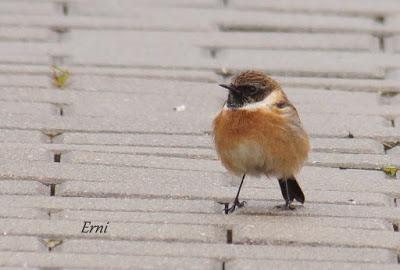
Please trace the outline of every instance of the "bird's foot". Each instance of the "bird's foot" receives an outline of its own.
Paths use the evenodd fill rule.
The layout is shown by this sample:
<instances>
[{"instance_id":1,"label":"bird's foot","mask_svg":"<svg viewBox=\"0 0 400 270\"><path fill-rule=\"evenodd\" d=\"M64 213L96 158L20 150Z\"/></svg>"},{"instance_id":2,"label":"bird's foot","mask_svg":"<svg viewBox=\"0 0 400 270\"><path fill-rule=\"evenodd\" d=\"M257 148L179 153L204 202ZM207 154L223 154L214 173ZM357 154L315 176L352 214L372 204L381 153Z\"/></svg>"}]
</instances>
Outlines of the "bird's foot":
<instances>
[{"instance_id":1,"label":"bird's foot","mask_svg":"<svg viewBox=\"0 0 400 270\"><path fill-rule=\"evenodd\" d=\"M287 202L283 205L279 205L275 207L282 210L295 210L296 208L295 204L292 203L294 202L289 202L289 201Z\"/></svg>"},{"instance_id":2,"label":"bird's foot","mask_svg":"<svg viewBox=\"0 0 400 270\"><path fill-rule=\"evenodd\" d=\"M225 204L225 210L224 208L225 214L229 214L234 212L236 210L236 206L237 208L241 208L243 207L248 203L245 201L239 202L238 198L237 200L236 198L235 201L234 201L232 206L230 207L229 208L229 204Z\"/></svg>"}]
</instances>

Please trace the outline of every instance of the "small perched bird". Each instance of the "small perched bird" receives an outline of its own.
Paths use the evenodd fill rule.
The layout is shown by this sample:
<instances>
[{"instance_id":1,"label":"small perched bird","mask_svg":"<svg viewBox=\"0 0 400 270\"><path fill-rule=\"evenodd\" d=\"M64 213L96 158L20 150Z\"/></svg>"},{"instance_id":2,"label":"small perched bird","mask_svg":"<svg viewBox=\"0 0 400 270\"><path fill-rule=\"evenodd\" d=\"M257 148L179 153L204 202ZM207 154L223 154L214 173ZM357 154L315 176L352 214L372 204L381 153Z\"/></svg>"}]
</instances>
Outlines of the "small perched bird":
<instances>
[{"instance_id":1,"label":"small perched bird","mask_svg":"<svg viewBox=\"0 0 400 270\"><path fill-rule=\"evenodd\" d=\"M296 109L277 82L262 72L254 71L245 71L236 76L229 85L221 84L219 85L229 90L228 98L223 108L214 120L213 125L214 140L218 155L227 170L242 177L238 191L232 206L225 207L225 213L228 214L245 205L245 201L239 202L239 195L246 175L259 175L274 176L278 178L283 198L287 201L284 208L293 210L295 208L292 203L294 199L304 204L305 197L295 177L307 159L310 146L307 134L303 128Z\"/></svg>"}]
</instances>

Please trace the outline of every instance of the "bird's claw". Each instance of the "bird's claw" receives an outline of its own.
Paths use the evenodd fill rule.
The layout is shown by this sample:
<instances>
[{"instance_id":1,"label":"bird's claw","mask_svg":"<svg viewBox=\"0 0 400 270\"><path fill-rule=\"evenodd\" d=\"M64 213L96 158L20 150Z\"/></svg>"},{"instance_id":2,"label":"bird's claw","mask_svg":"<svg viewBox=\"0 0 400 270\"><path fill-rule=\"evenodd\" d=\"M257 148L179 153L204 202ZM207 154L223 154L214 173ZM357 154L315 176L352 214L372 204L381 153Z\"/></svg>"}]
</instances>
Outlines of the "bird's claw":
<instances>
[{"instance_id":1,"label":"bird's claw","mask_svg":"<svg viewBox=\"0 0 400 270\"><path fill-rule=\"evenodd\" d=\"M295 210L296 208L295 204L292 203L294 202L287 202L283 205L277 205L275 208L283 210Z\"/></svg>"},{"instance_id":2,"label":"bird's claw","mask_svg":"<svg viewBox=\"0 0 400 270\"><path fill-rule=\"evenodd\" d=\"M241 208L243 207L248 203L245 201L239 202L239 200L236 200L232 203L234 204L230 207L229 208L229 204L225 204L225 210L224 208L225 214L229 214L234 212L236 210L236 206L237 208Z\"/></svg>"}]
</instances>

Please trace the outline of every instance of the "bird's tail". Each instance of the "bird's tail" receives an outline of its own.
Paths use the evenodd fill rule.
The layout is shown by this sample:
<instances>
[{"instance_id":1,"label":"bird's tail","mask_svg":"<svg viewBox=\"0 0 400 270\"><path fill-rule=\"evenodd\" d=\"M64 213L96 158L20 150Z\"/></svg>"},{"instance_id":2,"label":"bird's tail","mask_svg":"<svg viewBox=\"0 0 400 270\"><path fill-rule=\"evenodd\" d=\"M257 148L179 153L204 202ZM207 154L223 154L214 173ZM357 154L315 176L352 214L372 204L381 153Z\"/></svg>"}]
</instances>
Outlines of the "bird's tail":
<instances>
[{"instance_id":1,"label":"bird's tail","mask_svg":"<svg viewBox=\"0 0 400 270\"><path fill-rule=\"evenodd\" d=\"M299 203L304 203L305 199L305 198L304 194L295 177L293 176L292 176L286 180L282 179L279 179L279 182L281 190L283 196L286 201L293 201L295 198ZM286 190L286 186L287 184L287 188Z\"/></svg>"}]
</instances>

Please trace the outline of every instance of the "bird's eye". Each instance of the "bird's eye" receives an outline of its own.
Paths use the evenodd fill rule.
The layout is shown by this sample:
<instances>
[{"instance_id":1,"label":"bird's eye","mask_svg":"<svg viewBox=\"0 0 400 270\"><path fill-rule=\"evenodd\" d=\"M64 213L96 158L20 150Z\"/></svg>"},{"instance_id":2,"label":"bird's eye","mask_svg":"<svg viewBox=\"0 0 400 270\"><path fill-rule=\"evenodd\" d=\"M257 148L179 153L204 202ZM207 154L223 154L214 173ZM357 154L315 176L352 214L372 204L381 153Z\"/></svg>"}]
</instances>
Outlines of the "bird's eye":
<instances>
[{"instance_id":1,"label":"bird's eye","mask_svg":"<svg viewBox=\"0 0 400 270\"><path fill-rule=\"evenodd\" d=\"M248 94L252 95L258 92L258 91L257 87L256 87L252 85L249 86L245 88L248 88L246 89L248 93Z\"/></svg>"}]
</instances>

